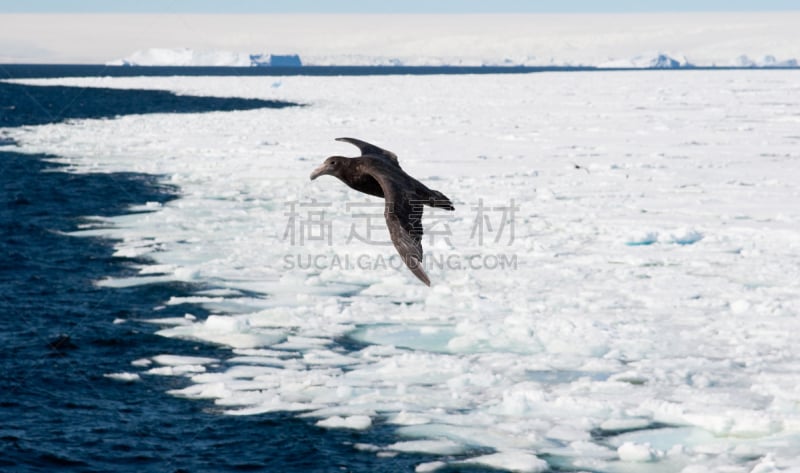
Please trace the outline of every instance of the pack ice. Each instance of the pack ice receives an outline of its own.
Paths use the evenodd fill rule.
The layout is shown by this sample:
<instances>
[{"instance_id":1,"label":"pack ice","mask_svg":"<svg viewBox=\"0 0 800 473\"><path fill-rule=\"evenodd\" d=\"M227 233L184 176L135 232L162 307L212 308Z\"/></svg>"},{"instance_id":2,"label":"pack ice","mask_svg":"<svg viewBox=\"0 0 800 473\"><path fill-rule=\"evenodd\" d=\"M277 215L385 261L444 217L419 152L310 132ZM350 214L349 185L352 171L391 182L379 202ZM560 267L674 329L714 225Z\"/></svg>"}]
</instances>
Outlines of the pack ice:
<instances>
[{"instance_id":1,"label":"pack ice","mask_svg":"<svg viewBox=\"0 0 800 473\"><path fill-rule=\"evenodd\" d=\"M221 415L242 416L291 411L324 429L371 429L377 423L395 426L395 442L355 446L381 455L423 453L430 457L417 471L478 466L510 471L689 472L800 472L800 186L800 81L795 70L560 73L470 76L101 78L36 81L87 86L166 89L188 94L268 98L301 102L303 107L189 115L143 115L101 120L83 120L4 131L26 152L54 154L74 172L136 171L157 174L181 189L181 198L112 219L92 219L76 236L113 237L119 257L147 257L138 277L97 281L111 288L180 280L198 285L194 296L165 300L163 304L207 307L212 316L160 320L154 307L153 326L161 335L219 345L219 357L203 359L184 353L153 353L152 359L132 360L131 372L112 376L146 383L152 375L178 376L186 385L169 393L214 405ZM349 267L340 261L389 257L393 248L349 236L364 220L356 212L382 214L382 207L341 185L310 185L308 172L327 155L354 153L349 145L332 141L337 136L357 136L397 152L403 168L453 198L457 209L452 217L426 213L425 260L443 256L452 263L428 268L435 285L428 290L406 271L378 265ZM330 234L293 242L289 231L316 222ZM515 265L488 265L491 256Z\"/></svg>"}]
</instances>

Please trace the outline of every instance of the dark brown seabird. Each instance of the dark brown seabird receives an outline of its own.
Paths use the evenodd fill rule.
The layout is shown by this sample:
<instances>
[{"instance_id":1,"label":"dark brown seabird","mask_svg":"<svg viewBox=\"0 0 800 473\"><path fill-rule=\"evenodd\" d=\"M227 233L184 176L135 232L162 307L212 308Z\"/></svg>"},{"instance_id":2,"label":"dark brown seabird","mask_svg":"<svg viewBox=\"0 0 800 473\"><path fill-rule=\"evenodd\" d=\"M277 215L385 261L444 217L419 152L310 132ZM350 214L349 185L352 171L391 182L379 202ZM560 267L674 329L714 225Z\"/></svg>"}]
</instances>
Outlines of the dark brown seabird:
<instances>
[{"instance_id":1,"label":"dark brown seabird","mask_svg":"<svg viewBox=\"0 0 800 473\"><path fill-rule=\"evenodd\" d=\"M422 221L423 205L454 211L453 203L439 191L432 190L409 175L400 167L397 157L394 153L371 144L354 138L337 138L336 140L350 143L360 148L361 156L353 158L334 156L327 158L324 163L313 171L310 176L311 180L326 174L335 176L350 187L358 191L385 199L385 209L384 214L393 244L407 266L423 283L430 286L430 281L422 266L423 254L421 240L423 234Z\"/></svg>"}]
</instances>

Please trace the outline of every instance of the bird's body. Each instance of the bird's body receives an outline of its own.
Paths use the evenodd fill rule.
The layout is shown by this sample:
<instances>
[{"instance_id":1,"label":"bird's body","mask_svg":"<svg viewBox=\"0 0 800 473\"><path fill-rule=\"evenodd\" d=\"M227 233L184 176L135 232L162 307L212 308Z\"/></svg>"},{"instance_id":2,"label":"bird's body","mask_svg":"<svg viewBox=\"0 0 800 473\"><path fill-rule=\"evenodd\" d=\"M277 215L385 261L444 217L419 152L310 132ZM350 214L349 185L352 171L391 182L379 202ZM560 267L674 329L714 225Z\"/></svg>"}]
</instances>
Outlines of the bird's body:
<instances>
[{"instance_id":1,"label":"bird's body","mask_svg":"<svg viewBox=\"0 0 800 473\"><path fill-rule=\"evenodd\" d=\"M407 267L426 285L431 284L422 267L422 251L421 240L423 232L421 219L424 205L450 210L454 210L452 203L443 193L430 189L406 173L400 166L395 154L371 144L352 138L339 138L336 140L352 143L361 150L361 156L353 158L334 156L330 157L310 175L312 180L324 174L333 175L352 188L360 192L385 199L385 217L392 241Z\"/></svg>"}]
</instances>

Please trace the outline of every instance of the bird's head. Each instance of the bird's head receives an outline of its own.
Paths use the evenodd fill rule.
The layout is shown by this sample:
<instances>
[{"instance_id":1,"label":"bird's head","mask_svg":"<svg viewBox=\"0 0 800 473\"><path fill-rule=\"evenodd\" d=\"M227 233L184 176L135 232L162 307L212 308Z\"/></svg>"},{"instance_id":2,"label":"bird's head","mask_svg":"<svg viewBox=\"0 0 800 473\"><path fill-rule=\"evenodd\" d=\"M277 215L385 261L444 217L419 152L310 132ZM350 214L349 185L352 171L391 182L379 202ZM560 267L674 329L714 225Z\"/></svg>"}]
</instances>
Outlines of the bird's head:
<instances>
[{"instance_id":1,"label":"bird's head","mask_svg":"<svg viewBox=\"0 0 800 473\"><path fill-rule=\"evenodd\" d=\"M339 156L331 156L324 161L323 164L316 168L310 175L310 179L313 180L322 175L332 175L337 177L341 177L341 173L347 166L347 158Z\"/></svg>"}]
</instances>

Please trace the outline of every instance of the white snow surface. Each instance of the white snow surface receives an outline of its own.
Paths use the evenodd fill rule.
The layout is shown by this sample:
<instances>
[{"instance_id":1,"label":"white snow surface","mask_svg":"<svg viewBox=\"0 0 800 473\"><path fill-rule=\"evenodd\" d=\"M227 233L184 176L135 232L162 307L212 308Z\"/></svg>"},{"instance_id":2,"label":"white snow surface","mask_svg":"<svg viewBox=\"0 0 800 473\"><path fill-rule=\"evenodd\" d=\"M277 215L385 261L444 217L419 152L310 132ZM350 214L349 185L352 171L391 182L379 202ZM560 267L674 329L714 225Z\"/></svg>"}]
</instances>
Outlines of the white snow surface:
<instances>
[{"instance_id":1,"label":"white snow surface","mask_svg":"<svg viewBox=\"0 0 800 473\"><path fill-rule=\"evenodd\" d=\"M228 347L229 358L193 359L190 343L184 353L152 353L157 367L131 360L142 372L186 377L186 387L169 393L214 404L223 415L255 415L285 410L332 428L364 428L381 421L396 426L397 439L377 452L426 450L422 471L475 463L509 471L542 471L549 467L604 472L698 471L711 472L787 471L800 469L800 188L800 78L796 71L730 71L550 73L490 76L92 78L26 81L36 83L173 90L179 93L301 101L307 107L182 115L139 115L2 130L26 152L54 154L74 172L147 172L181 188L181 198L128 215L98 220L75 235L112 237L119 254L151 258L138 278L102 281L112 287L172 280L204 284L206 291L164 304L202 304L215 315L206 319L187 317L158 333ZM330 264L332 257L391 256L394 248L346 240L357 219L345 203L375 202L327 176L310 183L307 176L328 154L355 155L355 147L331 140L339 136L357 136L397 152L402 168L455 201L455 214L425 213L426 231L449 224L449 241L424 239L427 261L443 254L465 262L467 257L516 256L517 268L432 267L433 288L424 287L406 269L286 266L286 255L308 255ZM332 226L332 246L321 240L292 245L286 238L292 207L313 202L324 203ZM515 206L514 238L473 237L480 198L488 208ZM497 232L501 213L488 214Z\"/></svg>"}]
</instances>

